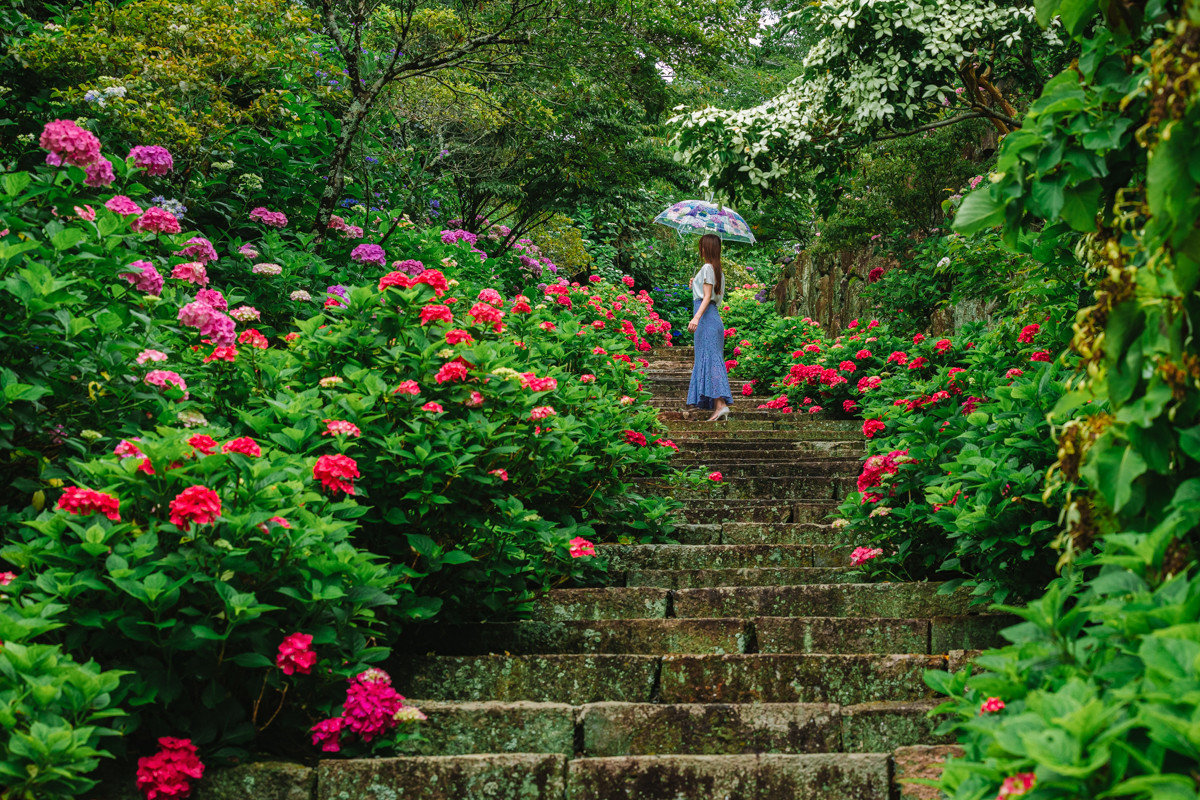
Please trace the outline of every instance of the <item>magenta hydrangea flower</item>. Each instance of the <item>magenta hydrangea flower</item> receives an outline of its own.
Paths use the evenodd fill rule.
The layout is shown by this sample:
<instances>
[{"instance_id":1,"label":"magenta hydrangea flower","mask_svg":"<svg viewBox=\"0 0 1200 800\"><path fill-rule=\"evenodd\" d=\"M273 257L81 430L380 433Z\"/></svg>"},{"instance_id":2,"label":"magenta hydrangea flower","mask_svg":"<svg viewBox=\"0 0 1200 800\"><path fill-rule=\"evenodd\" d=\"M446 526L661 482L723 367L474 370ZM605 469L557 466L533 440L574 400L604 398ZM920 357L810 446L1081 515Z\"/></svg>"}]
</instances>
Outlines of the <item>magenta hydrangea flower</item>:
<instances>
[{"instance_id":1,"label":"magenta hydrangea flower","mask_svg":"<svg viewBox=\"0 0 1200 800\"><path fill-rule=\"evenodd\" d=\"M183 399L188 399L188 390L187 385L183 378L177 373L169 370L152 370L143 379L146 384L164 389L170 386L177 388L183 392Z\"/></svg>"},{"instance_id":2,"label":"magenta hydrangea flower","mask_svg":"<svg viewBox=\"0 0 1200 800\"><path fill-rule=\"evenodd\" d=\"M363 741L368 743L374 738L391 730L396 724L394 716L403 706L403 697L392 687L390 677L382 670L371 668L351 680L344 706L343 717L347 728L361 737Z\"/></svg>"},{"instance_id":3,"label":"magenta hydrangea flower","mask_svg":"<svg viewBox=\"0 0 1200 800\"><path fill-rule=\"evenodd\" d=\"M340 736L346 724L346 720L340 716L320 721L310 729L313 745L320 746L322 751L335 753L340 751Z\"/></svg>"},{"instance_id":4,"label":"magenta hydrangea flower","mask_svg":"<svg viewBox=\"0 0 1200 800\"><path fill-rule=\"evenodd\" d=\"M366 264L374 264L380 266L384 266L387 261L385 252L383 248L377 244L366 243L356 246L351 253L351 258L355 261Z\"/></svg>"},{"instance_id":5,"label":"magenta hydrangea flower","mask_svg":"<svg viewBox=\"0 0 1200 800\"><path fill-rule=\"evenodd\" d=\"M198 329L201 335L211 338L214 345L223 347L233 345L235 341L235 324L233 320L221 311L200 300L196 300L187 304L180 309L177 316L178 320L184 325Z\"/></svg>"},{"instance_id":6,"label":"magenta hydrangea flower","mask_svg":"<svg viewBox=\"0 0 1200 800\"><path fill-rule=\"evenodd\" d=\"M52 166L60 166L65 163L86 167L94 163L100 156L100 142L94 134L78 126L73 120L55 120L45 125L39 140L40 146L49 151L45 161Z\"/></svg>"},{"instance_id":7,"label":"magenta hydrangea flower","mask_svg":"<svg viewBox=\"0 0 1200 800\"><path fill-rule=\"evenodd\" d=\"M212 261L217 260L218 256L212 243L207 239L203 237L193 237L185 243L185 247L179 251L175 251L175 255L185 256L204 265Z\"/></svg>"},{"instance_id":8,"label":"magenta hydrangea flower","mask_svg":"<svg viewBox=\"0 0 1200 800\"><path fill-rule=\"evenodd\" d=\"M84 185L97 188L106 187L112 184L116 178L111 162L107 159L100 157L86 168Z\"/></svg>"},{"instance_id":9,"label":"magenta hydrangea flower","mask_svg":"<svg viewBox=\"0 0 1200 800\"><path fill-rule=\"evenodd\" d=\"M167 148L157 145L141 145L131 148L128 158L133 160L135 166L146 171L149 175L156 176L165 175L173 170L173 159Z\"/></svg>"},{"instance_id":10,"label":"magenta hydrangea flower","mask_svg":"<svg viewBox=\"0 0 1200 800\"><path fill-rule=\"evenodd\" d=\"M110 211L119 215L125 216L130 215L141 215L143 211L140 206L128 197L123 195L116 195L105 202L105 207Z\"/></svg>"},{"instance_id":11,"label":"magenta hydrangea flower","mask_svg":"<svg viewBox=\"0 0 1200 800\"><path fill-rule=\"evenodd\" d=\"M174 215L159 206L151 206L139 218L132 223L131 227L135 230L154 233L178 234L181 230L178 220Z\"/></svg>"},{"instance_id":12,"label":"magenta hydrangea flower","mask_svg":"<svg viewBox=\"0 0 1200 800\"><path fill-rule=\"evenodd\" d=\"M151 262L142 260L131 262L129 267L137 272L125 272L118 274L140 291L157 296L161 295L164 283L163 277Z\"/></svg>"}]
</instances>

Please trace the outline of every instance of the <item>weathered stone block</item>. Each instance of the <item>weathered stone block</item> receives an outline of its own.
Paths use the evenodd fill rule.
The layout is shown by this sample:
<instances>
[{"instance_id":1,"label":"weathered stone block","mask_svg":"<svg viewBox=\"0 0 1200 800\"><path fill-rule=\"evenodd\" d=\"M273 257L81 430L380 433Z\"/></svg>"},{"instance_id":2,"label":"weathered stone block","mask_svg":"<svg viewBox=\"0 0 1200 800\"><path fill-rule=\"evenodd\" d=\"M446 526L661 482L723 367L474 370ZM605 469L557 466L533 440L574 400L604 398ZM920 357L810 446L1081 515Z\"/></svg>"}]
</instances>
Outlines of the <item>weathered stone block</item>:
<instances>
[{"instance_id":1,"label":"weathered stone block","mask_svg":"<svg viewBox=\"0 0 1200 800\"><path fill-rule=\"evenodd\" d=\"M770 544L775 542L789 544L808 544L821 546L840 545L844 537L841 533L827 524L809 522L797 523L728 522L721 526L721 541L725 544ZM816 566L827 566L823 563Z\"/></svg>"},{"instance_id":2,"label":"weathered stone block","mask_svg":"<svg viewBox=\"0 0 1200 800\"><path fill-rule=\"evenodd\" d=\"M761 617L754 620L759 653L927 653L929 639L929 624L928 620L839 617Z\"/></svg>"},{"instance_id":3,"label":"weathered stone block","mask_svg":"<svg viewBox=\"0 0 1200 800\"><path fill-rule=\"evenodd\" d=\"M597 555L608 559L610 570L679 570L757 568L797 568L813 566L813 550L812 546L773 543L757 545L604 545L597 548Z\"/></svg>"},{"instance_id":4,"label":"weathered stone block","mask_svg":"<svg viewBox=\"0 0 1200 800\"><path fill-rule=\"evenodd\" d=\"M677 591L674 598L675 615L679 617L774 616L831 616L909 618L931 617L940 614L964 614L968 601L966 591L944 596L937 593L939 583L882 583L767 587L702 588Z\"/></svg>"},{"instance_id":5,"label":"weathered stone block","mask_svg":"<svg viewBox=\"0 0 1200 800\"><path fill-rule=\"evenodd\" d=\"M567 704L522 702L448 702L412 700L406 701L422 710L429 718L419 726L422 741L410 741L401 745L399 752L404 755L457 755L483 753L555 753L570 757L574 751L577 708Z\"/></svg>"},{"instance_id":6,"label":"weathered stone block","mask_svg":"<svg viewBox=\"0 0 1200 800\"><path fill-rule=\"evenodd\" d=\"M954 737L936 736L933 732L939 722L928 717L928 712L941 702L933 699L913 702L875 702L842 707L843 723L843 749L848 752L886 752L901 747L922 744L939 744L952 742Z\"/></svg>"},{"instance_id":7,"label":"weathered stone block","mask_svg":"<svg viewBox=\"0 0 1200 800\"><path fill-rule=\"evenodd\" d=\"M841 744L841 725L838 706L827 704L642 704L602 703L583 706L581 716L585 754L591 757L631 755L686 754L796 753L837 751Z\"/></svg>"},{"instance_id":8,"label":"weathered stone block","mask_svg":"<svg viewBox=\"0 0 1200 800\"><path fill-rule=\"evenodd\" d=\"M533 619L556 621L573 620L652 618L664 618L666 614L669 592L663 589L644 587L633 588L619 587L607 587L592 589L572 589L554 590L536 604L533 613Z\"/></svg>"},{"instance_id":9,"label":"weathered stone block","mask_svg":"<svg viewBox=\"0 0 1200 800\"><path fill-rule=\"evenodd\" d=\"M681 798L704 800L762 800L766 798L803 798L807 800L887 800L889 789L889 760L887 755L847 754L820 754L786 755L767 754L763 755L674 755L613 758L579 759L568 764L569 800L659 800Z\"/></svg>"},{"instance_id":10,"label":"weathered stone block","mask_svg":"<svg viewBox=\"0 0 1200 800\"><path fill-rule=\"evenodd\" d=\"M207 770L204 778L197 784L193 796L194 800L313 800L316 789L317 774L315 770L304 765L285 762L257 762L228 768Z\"/></svg>"},{"instance_id":11,"label":"weathered stone block","mask_svg":"<svg viewBox=\"0 0 1200 800\"><path fill-rule=\"evenodd\" d=\"M1007 641L1000 635L1000 631L1022 621L1019 617L1009 614L980 614L965 616L944 616L934 617L932 621L931 653L947 653L953 650L980 650L1006 645Z\"/></svg>"},{"instance_id":12,"label":"weathered stone block","mask_svg":"<svg viewBox=\"0 0 1200 800\"><path fill-rule=\"evenodd\" d=\"M321 761L318 766L318 800L559 800L563 797L565 757L561 755L539 754L489 754L439 757L413 757Z\"/></svg>"},{"instance_id":13,"label":"weathered stone block","mask_svg":"<svg viewBox=\"0 0 1200 800\"><path fill-rule=\"evenodd\" d=\"M930 695L923 681L924 670L944 668L944 658L919 655L788 655L754 654L726 656L664 656L660 681L660 695L665 703L718 703L781 702L853 704L881 700L916 700Z\"/></svg>"},{"instance_id":14,"label":"weathered stone block","mask_svg":"<svg viewBox=\"0 0 1200 800\"><path fill-rule=\"evenodd\" d=\"M625 575L629 586L653 586L675 589L714 587L795 585L817 583L823 584L843 580L848 582L856 578L846 570L835 568L779 568L664 570L632 570Z\"/></svg>"},{"instance_id":15,"label":"weathered stone block","mask_svg":"<svg viewBox=\"0 0 1200 800\"><path fill-rule=\"evenodd\" d=\"M507 656L482 656L435 656L396 664L396 684L405 687L409 696L452 701L525 701L563 703L579 703L609 701L649 702L659 657L638 655L547 655Z\"/></svg>"}]
</instances>

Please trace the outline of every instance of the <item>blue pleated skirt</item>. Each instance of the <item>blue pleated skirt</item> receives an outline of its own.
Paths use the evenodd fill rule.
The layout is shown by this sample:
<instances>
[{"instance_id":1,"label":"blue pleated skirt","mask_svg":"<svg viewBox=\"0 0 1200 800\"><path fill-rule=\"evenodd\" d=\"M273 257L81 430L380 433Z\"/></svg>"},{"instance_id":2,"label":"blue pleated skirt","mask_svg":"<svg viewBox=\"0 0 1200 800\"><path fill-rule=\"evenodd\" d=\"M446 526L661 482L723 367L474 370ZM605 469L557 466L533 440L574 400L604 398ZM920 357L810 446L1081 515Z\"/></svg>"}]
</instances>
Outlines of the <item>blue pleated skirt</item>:
<instances>
[{"instance_id":1,"label":"blue pleated skirt","mask_svg":"<svg viewBox=\"0 0 1200 800\"><path fill-rule=\"evenodd\" d=\"M705 409L713 409L715 398L720 398L729 404L733 404L723 351L724 343L724 326L715 302L710 302L709 306L699 321L697 329L694 334L694 364L688 392L687 403ZM702 301L694 299L693 312L698 310Z\"/></svg>"}]
</instances>

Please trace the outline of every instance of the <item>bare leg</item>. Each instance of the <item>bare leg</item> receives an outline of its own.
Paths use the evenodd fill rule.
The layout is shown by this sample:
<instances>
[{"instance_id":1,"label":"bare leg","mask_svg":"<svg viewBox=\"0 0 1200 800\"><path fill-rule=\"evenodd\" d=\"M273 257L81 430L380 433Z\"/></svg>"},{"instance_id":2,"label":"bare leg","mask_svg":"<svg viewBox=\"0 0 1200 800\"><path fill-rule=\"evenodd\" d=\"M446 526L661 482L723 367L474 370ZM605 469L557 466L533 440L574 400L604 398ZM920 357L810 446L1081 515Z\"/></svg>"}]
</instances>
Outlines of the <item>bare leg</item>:
<instances>
[{"instance_id":1,"label":"bare leg","mask_svg":"<svg viewBox=\"0 0 1200 800\"><path fill-rule=\"evenodd\" d=\"M715 421L724 409L728 408L728 404L721 398L714 398L714 412L708 421Z\"/></svg>"}]
</instances>

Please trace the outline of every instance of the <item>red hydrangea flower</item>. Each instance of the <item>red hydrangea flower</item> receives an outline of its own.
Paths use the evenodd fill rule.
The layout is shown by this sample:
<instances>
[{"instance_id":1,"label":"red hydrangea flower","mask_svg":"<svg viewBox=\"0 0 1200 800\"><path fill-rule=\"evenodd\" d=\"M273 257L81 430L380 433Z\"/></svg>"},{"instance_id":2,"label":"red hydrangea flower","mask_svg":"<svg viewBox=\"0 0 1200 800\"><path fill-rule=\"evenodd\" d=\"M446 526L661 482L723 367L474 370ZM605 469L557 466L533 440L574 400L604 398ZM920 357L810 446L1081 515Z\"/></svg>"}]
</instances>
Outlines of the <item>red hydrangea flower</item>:
<instances>
[{"instance_id":1,"label":"red hydrangea flower","mask_svg":"<svg viewBox=\"0 0 1200 800\"><path fill-rule=\"evenodd\" d=\"M353 480L361 476L358 470L355 460L346 455L337 454L319 456L312 471L314 479L319 480L325 488L332 492L342 491L351 495L355 494Z\"/></svg>"},{"instance_id":2,"label":"red hydrangea flower","mask_svg":"<svg viewBox=\"0 0 1200 800\"><path fill-rule=\"evenodd\" d=\"M237 348L232 346L226 347L217 346L213 349L212 353L203 359L203 363L209 363L213 361L218 361L235 362L237 355Z\"/></svg>"},{"instance_id":3,"label":"red hydrangea flower","mask_svg":"<svg viewBox=\"0 0 1200 800\"><path fill-rule=\"evenodd\" d=\"M203 486L196 485L185 489L170 502L170 521L185 532L189 530L191 523L207 524L216 520L221 515L221 500L215 491Z\"/></svg>"},{"instance_id":4,"label":"red hydrangea flower","mask_svg":"<svg viewBox=\"0 0 1200 800\"><path fill-rule=\"evenodd\" d=\"M851 553L850 566L858 566L881 555L884 551L880 548L876 548L858 547Z\"/></svg>"},{"instance_id":5,"label":"red hydrangea flower","mask_svg":"<svg viewBox=\"0 0 1200 800\"><path fill-rule=\"evenodd\" d=\"M919 344L924 341L927 337L923 334L919 333L913 336L913 344Z\"/></svg>"},{"instance_id":6,"label":"red hydrangea flower","mask_svg":"<svg viewBox=\"0 0 1200 800\"><path fill-rule=\"evenodd\" d=\"M1013 379L1020 376L1024 375L1023 370L1014 367L1010 369L1005 373L1005 377L1009 379Z\"/></svg>"},{"instance_id":7,"label":"red hydrangea flower","mask_svg":"<svg viewBox=\"0 0 1200 800\"><path fill-rule=\"evenodd\" d=\"M115 496L82 487L67 487L58 502L57 507L75 515L89 515L94 512L101 513L112 521L120 521L119 510L119 501Z\"/></svg>"},{"instance_id":8,"label":"red hydrangea flower","mask_svg":"<svg viewBox=\"0 0 1200 800\"><path fill-rule=\"evenodd\" d=\"M678 452L679 448L672 440L661 438L654 439L655 444L663 447L667 447L677 452Z\"/></svg>"},{"instance_id":9,"label":"red hydrangea flower","mask_svg":"<svg viewBox=\"0 0 1200 800\"><path fill-rule=\"evenodd\" d=\"M908 364L908 369L913 370L922 368L928 364L928 360L924 356L919 356Z\"/></svg>"},{"instance_id":10,"label":"red hydrangea flower","mask_svg":"<svg viewBox=\"0 0 1200 800\"><path fill-rule=\"evenodd\" d=\"M451 329L446 332L445 337L446 342L452 345L460 343L472 343L475 341L470 333L461 329Z\"/></svg>"},{"instance_id":11,"label":"red hydrangea flower","mask_svg":"<svg viewBox=\"0 0 1200 800\"><path fill-rule=\"evenodd\" d=\"M489 470L488 474L494 475L498 477L503 483L509 480L508 472L504 469L492 469L494 470Z\"/></svg>"},{"instance_id":12,"label":"red hydrangea flower","mask_svg":"<svg viewBox=\"0 0 1200 800\"><path fill-rule=\"evenodd\" d=\"M387 288L392 286L403 289L409 288L414 284L407 275L401 272L393 271L381 278L378 285L378 291L382 292Z\"/></svg>"},{"instance_id":13,"label":"red hydrangea flower","mask_svg":"<svg viewBox=\"0 0 1200 800\"><path fill-rule=\"evenodd\" d=\"M448 290L449 286L448 282L443 273L439 270L427 269L414 279L411 285L424 284L428 285L433 288L435 292L435 296L440 297Z\"/></svg>"},{"instance_id":14,"label":"red hydrangea flower","mask_svg":"<svg viewBox=\"0 0 1200 800\"><path fill-rule=\"evenodd\" d=\"M393 392L393 394L404 394L416 396L420 394L420 388L418 382L411 380L406 380L401 382Z\"/></svg>"},{"instance_id":15,"label":"red hydrangea flower","mask_svg":"<svg viewBox=\"0 0 1200 800\"><path fill-rule=\"evenodd\" d=\"M856 401L849 399L843 401L843 409L845 413L854 413L857 409Z\"/></svg>"},{"instance_id":16,"label":"red hydrangea flower","mask_svg":"<svg viewBox=\"0 0 1200 800\"><path fill-rule=\"evenodd\" d=\"M884 268L878 266L871 269L868 274L867 279L870 284L876 282L882 278L884 274Z\"/></svg>"},{"instance_id":17,"label":"red hydrangea flower","mask_svg":"<svg viewBox=\"0 0 1200 800\"><path fill-rule=\"evenodd\" d=\"M137 763L136 784L147 800L186 798L190 796L193 782L199 780L204 775L205 767L198 757L196 748L190 740L167 737L158 738L160 750L153 755L139 758Z\"/></svg>"},{"instance_id":18,"label":"red hydrangea flower","mask_svg":"<svg viewBox=\"0 0 1200 800\"><path fill-rule=\"evenodd\" d=\"M1040 362L1050 362L1051 358L1050 357L1049 351L1042 350L1036 352L1031 355L1031 361Z\"/></svg>"},{"instance_id":19,"label":"red hydrangea flower","mask_svg":"<svg viewBox=\"0 0 1200 800\"><path fill-rule=\"evenodd\" d=\"M952 342L948 339L939 339L934 346L938 352L947 352L952 346Z\"/></svg>"},{"instance_id":20,"label":"red hydrangea flower","mask_svg":"<svg viewBox=\"0 0 1200 800\"><path fill-rule=\"evenodd\" d=\"M436 402L426 402L422 407L422 409L428 412L435 413L443 413L444 409L442 405Z\"/></svg>"},{"instance_id":21,"label":"red hydrangea flower","mask_svg":"<svg viewBox=\"0 0 1200 800\"><path fill-rule=\"evenodd\" d=\"M1027 793L1032 789L1036 782L1036 777L1034 773L1019 773L1009 777L1004 780L997 796L997 800L1002 800L1007 797L1013 797L1023 795Z\"/></svg>"},{"instance_id":22,"label":"red hydrangea flower","mask_svg":"<svg viewBox=\"0 0 1200 800\"><path fill-rule=\"evenodd\" d=\"M310 729L313 745L321 747L322 752L328 752L335 753L340 751L340 736L346 724L346 720L340 716L320 721Z\"/></svg>"},{"instance_id":23,"label":"red hydrangea flower","mask_svg":"<svg viewBox=\"0 0 1200 800\"><path fill-rule=\"evenodd\" d=\"M1040 332L1040 325L1035 323L1023 327L1018 337L1018 343L1032 343L1034 338Z\"/></svg>"},{"instance_id":24,"label":"red hydrangea flower","mask_svg":"<svg viewBox=\"0 0 1200 800\"><path fill-rule=\"evenodd\" d=\"M980 714L996 713L1005 709L1005 703L1001 698L997 697L989 697L981 704Z\"/></svg>"},{"instance_id":25,"label":"red hydrangea flower","mask_svg":"<svg viewBox=\"0 0 1200 800\"><path fill-rule=\"evenodd\" d=\"M741 392L743 396L750 397L753 393L753 385L750 383L746 383L743 387Z\"/></svg>"},{"instance_id":26,"label":"red hydrangea flower","mask_svg":"<svg viewBox=\"0 0 1200 800\"><path fill-rule=\"evenodd\" d=\"M504 312L483 302L477 302L468 313L477 324L492 324L499 333Z\"/></svg>"},{"instance_id":27,"label":"red hydrangea flower","mask_svg":"<svg viewBox=\"0 0 1200 800\"><path fill-rule=\"evenodd\" d=\"M453 313L449 307L445 305L431 304L423 307L420 312L420 321L422 325L426 325L435 320L443 321L449 323L453 323Z\"/></svg>"},{"instance_id":28,"label":"red hydrangea flower","mask_svg":"<svg viewBox=\"0 0 1200 800\"><path fill-rule=\"evenodd\" d=\"M297 632L286 637L279 646L277 655L276 664L285 675L300 674L310 674L317 660L317 654L311 649L312 635Z\"/></svg>"},{"instance_id":29,"label":"red hydrangea flower","mask_svg":"<svg viewBox=\"0 0 1200 800\"><path fill-rule=\"evenodd\" d=\"M626 442L641 447L646 447L648 443L645 435L639 432L631 430L625 430L623 434Z\"/></svg>"},{"instance_id":30,"label":"red hydrangea flower","mask_svg":"<svg viewBox=\"0 0 1200 800\"><path fill-rule=\"evenodd\" d=\"M856 366L854 362L846 360L848 361L842 361L839 365L839 370L845 372L853 372L856 370Z\"/></svg>"},{"instance_id":31,"label":"red hydrangea flower","mask_svg":"<svg viewBox=\"0 0 1200 800\"><path fill-rule=\"evenodd\" d=\"M258 349L266 349L268 346L268 340L257 329L251 328L242 332L238 337L237 341Z\"/></svg>"},{"instance_id":32,"label":"red hydrangea flower","mask_svg":"<svg viewBox=\"0 0 1200 800\"><path fill-rule=\"evenodd\" d=\"M906 364L908 359L907 354L902 351L895 351L887 358L887 363L895 363L902 366Z\"/></svg>"},{"instance_id":33,"label":"red hydrangea flower","mask_svg":"<svg viewBox=\"0 0 1200 800\"><path fill-rule=\"evenodd\" d=\"M569 552L572 558L576 558L595 555L595 547L593 543L582 537L576 537L569 542Z\"/></svg>"},{"instance_id":34,"label":"red hydrangea flower","mask_svg":"<svg viewBox=\"0 0 1200 800\"><path fill-rule=\"evenodd\" d=\"M195 450L204 455L210 455L216 452L218 444L210 435L198 434L190 437L187 441Z\"/></svg>"},{"instance_id":35,"label":"red hydrangea flower","mask_svg":"<svg viewBox=\"0 0 1200 800\"><path fill-rule=\"evenodd\" d=\"M224 444L221 449L223 453L237 453L251 457L257 457L261 456L261 448L251 437L240 437L229 441Z\"/></svg>"},{"instance_id":36,"label":"red hydrangea flower","mask_svg":"<svg viewBox=\"0 0 1200 800\"><path fill-rule=\"evenodd\" d=\"M436 383L440 384L448 382L461 381L466 379L468 372L466 366L460 362L456 361L451 361L442 365L435 377Z\"/></svg>"},{"instance_id":37,"label":"red hydrangea flower","mask_svg":"<svg viewBox=\"0 0 1200 800\"><path fill-rule=\"evenodd\" d=\"M723 481L723 474L718 471L709 472L708 479L718 483Z\"/></svg>"}]
</instances>

